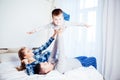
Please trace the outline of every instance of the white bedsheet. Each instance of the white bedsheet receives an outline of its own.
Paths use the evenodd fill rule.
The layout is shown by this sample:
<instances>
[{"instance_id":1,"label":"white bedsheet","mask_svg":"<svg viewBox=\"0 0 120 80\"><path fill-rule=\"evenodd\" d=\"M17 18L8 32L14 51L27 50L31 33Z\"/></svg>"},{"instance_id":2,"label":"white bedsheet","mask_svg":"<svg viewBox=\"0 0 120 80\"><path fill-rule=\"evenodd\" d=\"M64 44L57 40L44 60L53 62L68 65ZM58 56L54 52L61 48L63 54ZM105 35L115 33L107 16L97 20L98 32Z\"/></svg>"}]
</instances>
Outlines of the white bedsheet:
<instances>
[{"instance_id":1,"label":"white bedsheet","mask_svg":"<svg viewBox=\"0 0 120 80\"><path fill-rule=\"evenodd\" d=\"M103 76L93 67L92 66L88 67L81 67L77 69L73 70L70 71L65 73L65 78L66 76L67 80L103 80Z\"/></svg>"},{"instance_id":2,"label":"white bedsheet","mask_svg":"<svg viewBox=\"0 0 120 80\"><path fill-rule=\"evenodd\" d=\"M64 74L62 74L55 70L51 72L46 75L33 75L29 76L24 72L26 71L17 71L13 65L9 65L12 63L10 62L6 63L8 62L4 63L1 63L0 66L0 80L103 80L103 78L101 74L94 68L92 66L90 67L84 68L86 67L80 67L80 68L69 71Z\"/></svg>"},{"instance_id":3,"label":"white bedsheet","mask_svg":"<svg viewBox=\"0 0 120 80\"><path fill-rule=\"evenodd\" d=\"M34 75L28 76L25 71L18 71L14 68L20 65L20 61L15 60L13 59L13 55L11 55L12 61L3 60L2 62L2 58L5 57L0 54L1 61L0 66L0 80L103 80L103 76L93 67L92 66L88 67L80 67L76 69L69 71L64 74L59 73L58 71L54 70L49 73L45 75L36 75L38 74ZM5 54L4 54L8 59L10 56L9 57Z\"/></svg>"}]
</instances>

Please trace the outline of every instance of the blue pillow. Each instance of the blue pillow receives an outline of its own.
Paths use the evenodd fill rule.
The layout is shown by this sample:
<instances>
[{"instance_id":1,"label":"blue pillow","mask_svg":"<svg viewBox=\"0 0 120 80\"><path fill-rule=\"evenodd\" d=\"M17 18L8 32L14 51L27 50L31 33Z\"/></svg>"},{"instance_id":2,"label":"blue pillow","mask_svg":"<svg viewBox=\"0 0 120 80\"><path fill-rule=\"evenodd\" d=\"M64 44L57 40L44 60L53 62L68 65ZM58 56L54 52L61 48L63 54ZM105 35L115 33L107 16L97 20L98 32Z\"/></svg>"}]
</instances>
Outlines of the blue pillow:
<instances>
[{"instance_id":1,"label":"blue pillow","mask_svg":"<svg viewBox=\"0 0 120 80\"><path fill-rule=\"evenodd\" d=\"M84 56L80 56L78 57L74 57L79 60L84 67L88 67L92 65L94 67L97 69L97 65L96 58L94 57L88 57Z\"/></svg>"}]
</instances>

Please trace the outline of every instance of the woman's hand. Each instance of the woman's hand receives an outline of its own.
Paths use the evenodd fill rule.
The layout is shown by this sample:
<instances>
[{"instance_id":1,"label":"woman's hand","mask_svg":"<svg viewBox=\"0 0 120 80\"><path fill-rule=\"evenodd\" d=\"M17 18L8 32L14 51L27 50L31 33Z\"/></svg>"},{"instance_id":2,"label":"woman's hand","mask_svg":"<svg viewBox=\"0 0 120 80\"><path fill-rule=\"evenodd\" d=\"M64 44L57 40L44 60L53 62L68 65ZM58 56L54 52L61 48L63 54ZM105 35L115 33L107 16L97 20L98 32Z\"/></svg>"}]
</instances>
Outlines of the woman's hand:
<instances>
[{"instance_id":1,"label":"woman's hand","mask_svg":"<svg viewBox=\"0 0 120 80\"><path fill-rule=\"evenodd\" d=\"M65 28L63 27L62 27L58 30L57 34L60 35L62 35L63 31L64 33Z\"/></svg>"},{"instance_id":2,"label":"woman's hand","mask_svg":"<svg viewBox=\"0 0 120 80\"><path fill-rule=\"evenodd\" d=\"M28 64L28 59L24 59L23 58L22 63Z\"/></svg>"},{"instance_id":3,"label":"woman's hand","mask_svg":"<svg viewBox=\"0 0 120 80\"><path fill-rule=\"evenodd\" d=\"M52 36L54 39L59 32L59 29L55 29L54 32L53 36Z\"/></svg>"},{"instance_id":4,"label":"woman's hand","mask_svg":"<svg viewBox=\"0 0 120 80\"><path fill-rule=\"evenodd\" d=\"M54 32L53 36L52 36L54 39L57 34L60 35L62 34L65 28L61 27L60 29L55 29Z\"/></svg>"}]
</instances>

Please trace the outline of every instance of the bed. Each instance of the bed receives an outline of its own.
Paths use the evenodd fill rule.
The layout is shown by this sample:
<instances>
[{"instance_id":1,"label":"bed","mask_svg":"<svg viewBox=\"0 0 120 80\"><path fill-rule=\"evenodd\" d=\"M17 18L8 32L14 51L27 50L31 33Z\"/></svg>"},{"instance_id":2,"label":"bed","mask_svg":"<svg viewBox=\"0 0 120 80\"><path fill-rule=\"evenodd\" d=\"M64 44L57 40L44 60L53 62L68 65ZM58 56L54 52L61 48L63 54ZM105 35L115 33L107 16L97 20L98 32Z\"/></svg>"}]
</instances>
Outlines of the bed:
<instances>
[{"instance_id":1,"label":"bed","mask_svg":"<svg viewBox=\"0 0 120 80\"><path fill-rule=\"evenodd\" d=\"M0 80L103 80L103 76L92 66L86 67L80 67L76 69L69 71L64 74L59 73L58 71L54 70L49 73L45 75L37 75L37 74L29 76L26 74L25 70L23 71L17 71L15 67L19 66L20 64L19 58L18 57L17 52L12 53L10 52L8 53L0 53Z\"/></svg>"}]
</instances>

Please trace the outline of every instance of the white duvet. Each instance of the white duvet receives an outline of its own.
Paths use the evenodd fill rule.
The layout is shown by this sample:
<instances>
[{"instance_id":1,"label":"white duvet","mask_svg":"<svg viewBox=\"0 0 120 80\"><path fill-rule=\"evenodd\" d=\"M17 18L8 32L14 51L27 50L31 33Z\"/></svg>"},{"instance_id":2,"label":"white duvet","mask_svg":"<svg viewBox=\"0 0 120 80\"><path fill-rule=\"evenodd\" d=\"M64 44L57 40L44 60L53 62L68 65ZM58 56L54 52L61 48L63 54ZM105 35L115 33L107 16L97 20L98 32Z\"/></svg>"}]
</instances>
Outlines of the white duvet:
<instances>
[{"instance_id":1,"label":"white duvet","mask_svg":"<svg viewBox=\"0 0 120 80\"><path fill-rule=\"evenodd\" d=\"M55 70L50 72L51 73L49 73L45 75L33 75L29 76L24 72L26 71L18 71L16 70L14 65L17 65L15 64L19 62L6 62L4 63L0 63L0 80L103 80L103 78L101 74L93 67L92 66L88 67L82 67L69 71L64 74L62 74Z\"/></svg>"}]
</instances>

